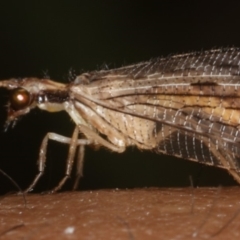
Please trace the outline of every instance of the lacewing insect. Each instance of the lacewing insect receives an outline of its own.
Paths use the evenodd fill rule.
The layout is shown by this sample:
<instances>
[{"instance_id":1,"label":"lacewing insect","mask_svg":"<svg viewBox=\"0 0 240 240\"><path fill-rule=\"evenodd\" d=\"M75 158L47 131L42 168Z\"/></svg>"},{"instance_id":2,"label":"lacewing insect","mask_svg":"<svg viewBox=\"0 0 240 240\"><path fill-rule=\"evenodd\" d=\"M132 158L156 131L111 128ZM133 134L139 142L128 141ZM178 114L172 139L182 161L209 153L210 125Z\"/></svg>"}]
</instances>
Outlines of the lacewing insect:
<instances>
[{"instance_id":1,"label":"lacewing insect","mask_svg":"<svg viewBox=\"0 0 240 240\"><path fill-rule=\"evenodd\" d=\"M32 183L26 191L32 190L44 172L48 140L53 140L70 145L67 161L65 176L53 191L59 190L70 175L75 156L78 148L77 166L79 179L82 173L84 154L84 147L88 145L103 146L109 150L121 153L129 146L135 146L141 149L150 150L225 169L240 183L240 134L239 130L240 118L240 48L228 48L170 56L115 69L89 72L77 76L74 81L68 84L59 83L48 79L26 78L21 80L13 79L0 81L0 86L9 90L8 116L6 124L15 123L19 117L26 114L36 107L51 112L65 110L76 124L72 137L67 137L54 133L47 133L41 144L38 162L38 168L39 172ZM79 133L85 138L79 139Z\"/></svg>"}]
</instances>

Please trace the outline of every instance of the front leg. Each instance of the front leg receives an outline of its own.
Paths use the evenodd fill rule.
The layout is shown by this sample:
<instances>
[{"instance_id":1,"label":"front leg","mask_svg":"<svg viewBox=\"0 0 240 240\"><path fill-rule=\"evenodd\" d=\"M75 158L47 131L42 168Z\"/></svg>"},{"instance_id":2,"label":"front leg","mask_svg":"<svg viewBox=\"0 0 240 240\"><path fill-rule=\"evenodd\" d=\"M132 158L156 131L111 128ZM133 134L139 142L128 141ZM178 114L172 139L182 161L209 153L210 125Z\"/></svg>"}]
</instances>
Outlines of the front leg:
<instances>
[{"instance_id":1,"label":"front leg","mask_svg":"<svg viewBox=\"0 0 240 240\"><path fill-rule=\"evenodd\" d=\"M92 145L90 144L104 146L110 150L121 153L125 150L125 146L120 147L113 144L104 139L100 136L94 131L86 126L81 124L76 126L72 136L72 139L55 133L47 133L42 142L40 149L38 163L38 168L39 172L34 179L32 183L24 192L28 192L32 191L44 172L46 160L46 156L48 141L51 140L71 145L69 147L69 151L66 166L65 175L59 183L51 192L55 192L61 189L64 184L69 177L71 173L74 161L77 146L79 146L79 152L78 156L77 169L76 180L73 188L74 190L77 188L79 179L82 175L83 164L84 156L84 149L85 145ZM83 133L87 139L78 139L79 132Z\"/></svg>"},{"instance_id":2,"label":"front leg","mask_svg":"<svg viewBox=\"0 0 240 240\"><path fill-rule=\"evenodd\" d=\"M79 144L79 149L78 160L76 170L77 168L76 179L74 185L73 190L76 190L78 186L79 180L82 175L83 164L84 158L84 146L90 144L94 145L103 146L109 149L110 150L121 153L125 150L125 146L121 147L115 145L109 142L103 138L97 133L88 127L82 124L79 124L75 129L73 135L69 144L70 144L69 151L66 168L65 175L61 181L59 182L58 186L54 188L51 192L55 192L61 189L64 184L69 177L70 176L74 160L75 152L76 152L76 148ZM78 133L80 132L85 135L86 139L85 140L87 142L79 142L81 141L85 141L83 140L85 139L79 140L78 139Z\"/></svg>"},{"instance_id":3,"label":"front leg","mask_svg":"<svg viewBox=\"0 0 240 240\"><path fill-rule=\"evenodd\" d=\"M48 141L51 140L70 145L69 150L67 161L65 177L63 178L56 188L54 188L53 192L59 190L65 182L69 176L71 172L75 154L77 145L78 146L83 146L91 144L91 141L87 139L78 139L78 135L79 131L77 126L73 133L72 138L70 138L60 135L59 134L50 132L46 134L42 142L39 153L38 165L38 169L39 173L36 176L31 184L24 192L28 192L32 191L43 174L45 169L46 157Z\"/></svg>"}]
</instances>

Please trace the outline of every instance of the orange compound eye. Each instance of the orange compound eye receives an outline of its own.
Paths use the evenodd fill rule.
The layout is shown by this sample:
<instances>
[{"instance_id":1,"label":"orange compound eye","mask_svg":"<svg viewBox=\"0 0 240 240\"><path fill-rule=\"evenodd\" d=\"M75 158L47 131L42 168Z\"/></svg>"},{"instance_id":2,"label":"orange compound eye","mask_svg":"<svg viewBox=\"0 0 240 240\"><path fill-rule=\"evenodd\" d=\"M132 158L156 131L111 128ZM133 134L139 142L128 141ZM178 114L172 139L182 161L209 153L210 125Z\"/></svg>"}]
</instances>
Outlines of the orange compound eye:
<instances>
[{"instance_id":1,"label":"orange compound eye","mask_svg":"<svg viewBox=\"0 0 240 240\"><path fill-rule=\"evenodd\" d=\"M17 88L13 90L12 89L10 96L10 105L13 110L20 110L26 108L30 103L30 98L31 100L30 93L28 91L22 88Z\"/></svg>"}]
</instances>

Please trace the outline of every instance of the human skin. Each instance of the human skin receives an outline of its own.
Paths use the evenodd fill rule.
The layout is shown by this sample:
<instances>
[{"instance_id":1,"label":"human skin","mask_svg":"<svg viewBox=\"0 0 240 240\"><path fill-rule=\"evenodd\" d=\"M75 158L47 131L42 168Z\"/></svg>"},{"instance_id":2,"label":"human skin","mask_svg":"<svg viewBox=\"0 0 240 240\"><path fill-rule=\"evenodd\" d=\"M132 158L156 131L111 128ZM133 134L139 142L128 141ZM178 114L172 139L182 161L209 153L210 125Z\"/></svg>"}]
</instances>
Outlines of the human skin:
<instances>
[{"instance_id":1,"label":"human skin","mask_svg":"<svg viewBox=\"0 0 240 240\"><path fill-rule=\"evenodd\" d=\"M239 199L240 195L239 187L227 187L225 188L148 188L123 190L119 189L88 191L65 192L53 194L27 194L25 197L27 202L25 206L23 199L20 195L9 195L2 198L0 202L1 219L0 232L1 239L68 239L99 239L204 239L237 239L240 234L240 218L239 214L240 210L240 203Z\"/></svg>"}]
</instances>

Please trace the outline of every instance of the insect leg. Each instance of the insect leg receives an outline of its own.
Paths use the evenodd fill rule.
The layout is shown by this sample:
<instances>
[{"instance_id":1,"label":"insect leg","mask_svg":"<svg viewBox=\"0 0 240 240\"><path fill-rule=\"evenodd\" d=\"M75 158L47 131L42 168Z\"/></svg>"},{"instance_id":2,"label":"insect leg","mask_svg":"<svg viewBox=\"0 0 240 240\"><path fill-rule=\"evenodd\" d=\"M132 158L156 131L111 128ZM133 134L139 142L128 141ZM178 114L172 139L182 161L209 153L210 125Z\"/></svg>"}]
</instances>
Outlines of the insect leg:
<instances>
[{"instance_id":1,"label":"insect leg","mask_svg":"<svg viewBox=\"0 0 240 240\"><path fill-rule=\"evenodd\" d=\"M85 135L94 145L98 145L103 146L112 151L120 153L124 152L126 148L125 144L126 143L121 141L123 140L119 140L119 145L112 144L112 143L108 141L103 138L97 133L88 127L84 125L80 124L78 126L79 131ZM109 133L111 133L110 131Z\"/></svg>"},{"instance_id":2,"label":"insect leg","mask_svg":"<svg viewBox=\"0 0 240 240\"><path fill-rule=\"evenodd\" d=\"M62 186L69 176L71 172L74 158L76 149L77 144L78 145L82 146L91 144L91 141L90 141L86 139L78 139L78 134L79 132L78 127L76 127L73 134L72 138L70 138L54 133L51 132L47 133L42 142L40 149L38 163L38 168L39 172L34 179L32 183L24 192L28 192L32 191L44 172L46 160L46 154L47 150L48 140L53 140L61 143L70 144L69 152L67 161L66 174L66 175L58 185L53 191L53 192L59 190Z\"/></svg>"},{"instance_id":3,"label":"insect leg","mask_svg":"<svg viewBox=\"0 0 240 240\"><path fill-rule=\"evenodd\" d=\"M82 175L82 171L84 156L84 151L83 149L85 145L89 145L91 144L104 146L109 149L120 153L125 150L125 146L117 146L111 143L104 139L95 132L89 128L85 126L80 124L75 129L71 138L66 137L55 133L47 133L42 142L40 149L39 157L38 162L38 168L39 172L36 176L32 183L24 192L28 192L32 191L35 186L44 172L46 160L47 145L49 139L70 145L69 150L65 174L63 178L59 183L51 192L55 192L61 189L61 188L69 177L71 173L77 146L80 146L78 155L79 157L77 165L77 177L74 185L74 189L78 188L77 187L77 182ZM88 139L78 139L79 132L82 132Z\"/></svg>"},{"instance_id":4,"label":"insect leg","mask_svg":"<svg viewBox=\"0 0 240 240\"><path fill-rule=\"evenodd\" d=\"M93 144L94 145L104 146L109 149L120 153L124 151L125 150L125 146L117 146L111 143L104 139L97 133L85 125L79 124L75 129L72 137L69 144L70 144L65 175L65 177L59 182L58 186L54 188L51 192L55 192L61 189L61 188L69 177L70 176L73 164L77 146ZM84 154L83 149L82 151L80 146L79 152L80 151L79 155L77 155L81 157L78 159L77 168L78 168L77 177L74 185L74 189L78 188L77 187L77 182L81 176L83 164L83 160ZM78 140L78 136L79 132L83 133L86 137L87 139Z\"/></svg>"},{"instance_id":5,"label":"insect leg","mask_svg":"<svg viewBox=\"0 0 240 240\"><path fill-rule=\"evenodd\" d=\"M112 144L101 137L95 132L87 127L83 125L78 125L79 131L83 133L88 139L92 141L92 143L96 145L100 145L104 146L113 151L122 152L125 150L125 147L119 147ZM78 188L79 180L83 175L82 169L83 171L84 154L85 150L84 145L79 145L78 153L78 157L76 169L76 177L75 182L73 188L73 190L76 190Z\"/></svg>"},{"instance_id":6,"label":"insect leg","mask_svg":"<svg viewBox=\"0 0 240 240\"><path fill-rule=\"evenodd\" d=\"M84 162L85 146L83 145L79 145L78 152L78 154L76 166L76 175L74 184L73 189L74 190L76 190L78 187L80 178L83 176L83 166Z\"/></svg>"},{"instance_id":7,"label":"insect leg","mask_svg":"<svg viewBox=\"0 0 240 240\"><path fill-rule=\"evenodd\" d=\"M84 147L84 145L88 145L92 143L92 141L87 139L78 139L79 129L78 127L75 127L75 129L69 143L70 144L69 151L68 155L66 168L65 175L56 187L52 190L51 189L51 193L53 193L61 189L64 184L69 177L71 173L74 161L74 159L77 147L79 145ZM83 158L79 160L83 163ZM81 174L82 170L82 169L80 169L79 171ZM82 165L81 163L81 168L83 167L83 164ZM82 157L84 157L83 155Z\"/></svg>"}]
</instances>

